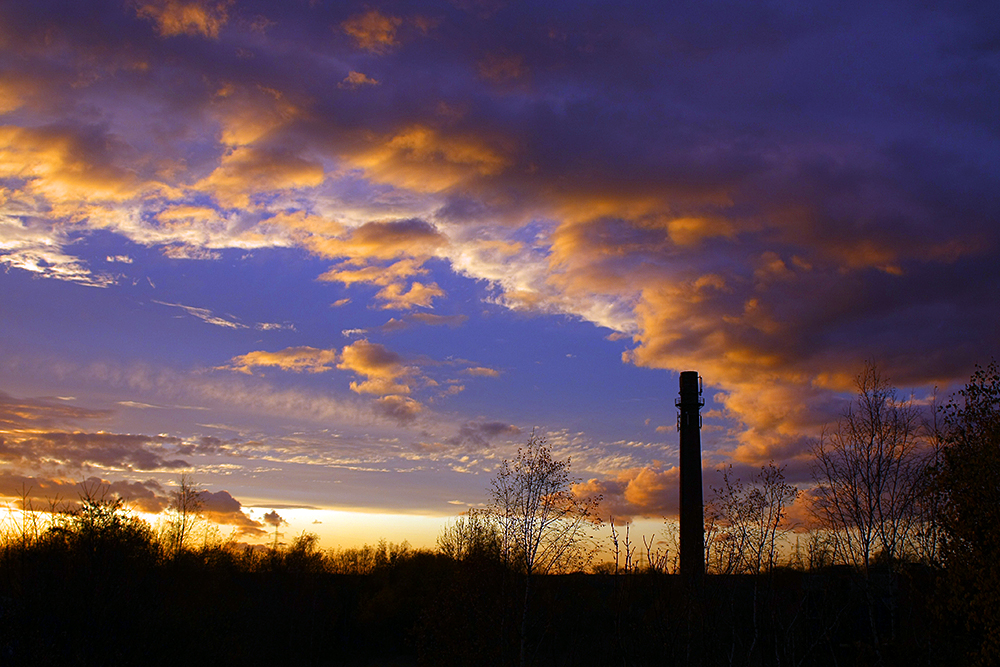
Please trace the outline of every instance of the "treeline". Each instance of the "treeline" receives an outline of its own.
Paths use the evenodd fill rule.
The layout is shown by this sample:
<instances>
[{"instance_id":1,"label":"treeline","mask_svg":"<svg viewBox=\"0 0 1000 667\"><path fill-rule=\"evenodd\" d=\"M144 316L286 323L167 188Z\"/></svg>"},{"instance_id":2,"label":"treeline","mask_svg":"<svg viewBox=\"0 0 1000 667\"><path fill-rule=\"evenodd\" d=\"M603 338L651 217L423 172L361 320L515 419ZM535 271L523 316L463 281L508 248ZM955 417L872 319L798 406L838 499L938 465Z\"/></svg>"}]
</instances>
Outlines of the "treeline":
<instances>
[{"instance_id":1,"label":"treeline","mask_svg":"<svg viewBox=\"0 0 1000 667\"><path fill-rule=\"evenodd\" d=\"M294 664L299 665L760 665L993 665L1000 659L1000 371L993 365L977 371L966 387L937 411L932 429L919 431L912 402L900 401L871 365L860 375L858 399L817 446L811 502L819 525L801 549L779 553L788 509L799 493L773 465L744 482L727 473L709 503L706 540L709 575L699 582L672 575L670 554L647 542L638 558L628 532L612 529L614 563L591 566L599 499L575 497L569 470L534 433L512 461L503 462L492 482L487 507L459 518L442 533L434 551L390 543L324 552L310 533L271 546L250 546L199 534L199 492L183 479L164 524L155 529L129 511L122 500L87 488L76 508L51 513L44 523L35 512L11 515L0 548L0 665Z\"/></svg>"},{"instance_id":2,"label":"treeline","mask_svg":"<svg viewBox=\"0 0 1000 667\"><path fill-rule=\"evenodd\" d=\"M535 576L531 591L530 615L524 619L526 572L508 566L494 549L465 548L455 551L448 540L436 551L387 543L350 549L320 550L315 537L305 533L285 544L261 549L226 541L174 549L115 500L90 499L36 534L10 534L0 550L0 664L21 665L517 665L523 660L530 665L839 665L952 664L966 649L967 633L957 624L941 622L933 607L932 595L941 575L927 567L873 573L865 584L853 570L832 568L810 572L775 567L768 574L708 577L701 592L692 592L678 577L653 570ZM880 641L872 641L870 618L879 626Z\"/></svg>"}]
</instances>

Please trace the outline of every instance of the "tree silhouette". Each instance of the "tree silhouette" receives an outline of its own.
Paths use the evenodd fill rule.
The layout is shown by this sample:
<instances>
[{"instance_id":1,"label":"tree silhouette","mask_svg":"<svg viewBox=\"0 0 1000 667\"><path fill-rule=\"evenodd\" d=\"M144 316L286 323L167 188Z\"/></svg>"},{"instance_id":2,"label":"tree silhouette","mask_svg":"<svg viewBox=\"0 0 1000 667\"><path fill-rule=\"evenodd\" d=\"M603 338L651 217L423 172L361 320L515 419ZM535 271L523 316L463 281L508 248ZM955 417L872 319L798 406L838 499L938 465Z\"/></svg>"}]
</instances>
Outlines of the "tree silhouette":
<instances>
[{"instance_id":1,"label":"tree silhouette","mask_svg":"<svg viewBox=\"0 0 1000 667\"><path fill-rule=\"evenodd\" d=\"M944 542L942 551L948 582L950 611L961 619L978 634L978 662L983 665L1000 663L1000 371L994 361L986 369L978 368L958 397L944 406L945 446L938 481L942 493Z\"/></svg>"},{"instance_id":2,"label":"tree silhouette","mask_svg":"<svg viewBox=\"0 0 1000 667\"><path fill-rule=\"evenodd\" d=\"M601 523L596 513L600 497L578 498L573 492L569 458L564 461L554 459L546 441L532 434L526 445L518 449L515 459L501 464L492 482L489 511L499 528L501 558L510 567L524 575L524 588L520 640L520 665L527 664L527 631L533 579L535 575L583 567L592 555L591 526Z\"/></svg>"},{"instance_id":3,"label":"tree silhouette","mask_svg":"<svg viewBox=\"0 0 1000 667\"><path fill-rule=\"evenodd\" d=\"M895 391L873 362L866 362L864 369L856 378L857 395L833 429L824 433L814 449L815 510L822 523L835 537L839 556L867 574L874 558L879 555L892 564L903 552L919 520L918 503L922 487L924 463L920 447L918 412L912 401L897 400Z\"/></svg>"},{"instance_id":4,"label":"tree silhouette","mask_svg":"<svg viewBox=\"0 0 1000 667\"><path fill-rule=\"evenodd\" d=\"M712 528L709 532L711 539L706 539L708 555L707 561L715 572L725 574L743 573L758 574L772 569L776 563L779 539L789 530L783 523L789 507L798 495L798 488L784 481L784 466L778 467L769 462L746 483L733 476L732 467L723 471L723 487L714 490L714 496L708 503L708 522Z\"/></svg>"},{"instance_id":5,"label":"tree silhouette","mask_svg":"<svg viewBox=\"0 0 1000 667\"><path fill-rule=\"evenodd\" d=\"M204 492L198 489L191 478L186 475L182 475L177 489L171 493L171 501L169 506L165 530L164 540L169 551L175 555L179 554L188 544L193 530L202 518L202 512L204 504Z\"/></svg>"}]
</instances>

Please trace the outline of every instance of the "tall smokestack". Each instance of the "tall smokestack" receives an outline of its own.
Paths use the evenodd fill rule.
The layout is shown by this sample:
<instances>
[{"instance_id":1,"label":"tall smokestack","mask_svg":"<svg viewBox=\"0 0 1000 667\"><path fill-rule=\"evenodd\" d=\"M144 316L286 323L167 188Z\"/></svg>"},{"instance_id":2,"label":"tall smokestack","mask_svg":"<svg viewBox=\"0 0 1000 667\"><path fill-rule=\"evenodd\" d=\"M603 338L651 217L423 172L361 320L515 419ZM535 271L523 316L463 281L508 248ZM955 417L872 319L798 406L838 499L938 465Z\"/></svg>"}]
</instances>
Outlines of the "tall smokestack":
<instances>
[{"instance_id":1,"label":"tall smokestack","mask_svg":"<svg viewBox=\"0 0 1000 667\"><path fill-rule=\"evenodd\" d=\"M697 371L685 371L680 374L680 394L675 404L679 408L678 425L680 444L680 572L685 579L700 579L705 573L704 539L704 515L702 485L702 465L700 435L701 423L700 409L704 404L700 377Z\"/></svg>"}]
</instances>

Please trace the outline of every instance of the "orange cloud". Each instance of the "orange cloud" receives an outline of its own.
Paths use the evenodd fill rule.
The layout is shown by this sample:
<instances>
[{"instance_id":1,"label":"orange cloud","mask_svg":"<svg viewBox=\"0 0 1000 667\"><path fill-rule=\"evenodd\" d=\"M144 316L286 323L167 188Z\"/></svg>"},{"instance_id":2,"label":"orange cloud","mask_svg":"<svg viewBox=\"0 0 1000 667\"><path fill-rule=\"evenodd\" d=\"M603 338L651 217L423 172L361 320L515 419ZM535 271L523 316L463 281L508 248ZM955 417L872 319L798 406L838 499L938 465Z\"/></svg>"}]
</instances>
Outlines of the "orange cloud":
<instances>
[{"instance_id":1,"label":"orange cloud","mask_svg":"<svg viewBox=\"0 0 1000 667\"><path fill-rule=\"evenodd\" d=\"M594 479L574 485L573 491L577 496L584 497L598 494L602 496L600 507L603 519L614 515L615 521L630 521L634 516L657 517L675 516L678 510L679 468L675 466L665 469L655 465L621 471L614 479L602 480Z\"/></svg>"},{"instance_id":2,"label":"orange cloud","mask_svg":"<svg viewBox=\"0 0 1000 667\"><path fill-rule=\"evenodd\" d=\"M222 158L220 166L207 177L196 184L193 188L213 194L222 206L234 208L246 208L250 206L251 196L263 193L299 188L316 187L324 181L324 171L322 165L304 159L287 151L262 149L254 147L241 147L232 150Z\"/></svg>"},{"instance_id":3,"label":"orange cloud","mask_svg":"<svg viewBox=\"0 0 1000 667\"><path fill-rule=\"evenodd\" d=\"M448 244L448 238L427 222L416 219L370 222L352 229L344 237L330 238L313 237L307 240L308 247L315 252L326 257L349 257L369 261L375 259L388 260L403 257L421 257L433 254Z\"/></svg>"},{"instance_id":4,"label":"orange cloud","mask_svg":"<svg viewBox=\"0 0 1000 667\"><path fill-rule=\"evenodd\" d=\"M134 196L143 185L133 171L120 167L115 162L114 152L125 149L121 144L108 137L101 141L81 136L69 130L54 128L22 128L11 126L0 126L0 177L27 179L26 192L40 194L59 209L66 207L66 212L78 213L78 204L83 201L101 200L122 201Z\"/></svg>"},{"instance_id":5,"label":"orange cloud","mask_svg":"<svg viewBox=\"0 0 1000 667\"><path fill-rule=\"evenodd\" d=\"M372 147L349 156L350 161L363 169L370 180L381 183L388 183L419 192L441 192L475 177L497 175L511 163L510 152L488 144L483 137L474 135L447 135L426 125L414 125L388 137L372 137Z\"/></svg>"},{"instance_id":6,"label":"orange cloud","mask_svg":"<svg viewBox=\"0 0 1000 667\"><path fill-rule=\"evenodd\" d=\"M318 373L331 370L338 358L337 351L304 346L287 348L276 352L255 351L233 358L228 366L224 368L247 374L252 374L254 368L272 367L288 371Z\"/></svg>"},{"instance_id":7,"label":"orange cloud","mask_svg":"<svg viewBox=\"0 0 1000 667\"><path fill-rule=\"evenodd\" d=\"M202 36L216 38L221 28L228 20L227 9L233 0L226 0L215 2L208 0L147 0L138 4L137 11L138 16L153 20L160 35L166 37L181 35Z\"/></svg>"},{"instance_id":8,"label":"orange cloud","mask_svg":"<svg viewBox=\"0 0 1000 667\"><path fill-rule=\"evenodd\" d=\"M276 89L260 85L250 86L233 83L226 83L218 88L211 105L211 111L221 126L221 140L224 145L233 147L250 145L274 135L277 131L303 116L303 112L298 104L293 103L287 94Z\"/></svg>"},{"instance_id":9,"label":"orange cloud","mask_svg":"<svg viewBox=\"0 0 1000 667\"><path fill-rule=\"evenodd\" d=\"M396 33L403 21L400 17L382 14L378 10L372 9L365 13L356 15L344 21L341 25L342 30L347 34L355 39L359 47L377 53L384 53L397 44Z\"/></svg>"},{"instance_id":10,"label":"orange cloud","mask_svg":"<svg viewBox=\"0 0 1000 667\"><path fill-rule=\"evenodd\" d=\"M338 368L351 371L367 378L363 383L352 382L350 388L357 393L368 393L380 395L399 394L409 394L411 389L403 380L414 373L415 369L404 364L401 356L379 344L371 343L365 338L343 348Z\"/></svg>"},{"instance_id":11,"label":"orange cloud","mask_svg":"<svg viewBox=\"0 0 1000 667\"><path fill-rule=\"evenodd\" d=\"M346 285L359 284L371 284L383 286L400 283L413 276L426 274L427 270L422 267L422 262L412 259L404 259L385 266L372 265L361 268L355 268L356 262L348 261L320 275L318 279L322 281L340 282Z\"/></svg>"},{"instance_id":12,"label":"orange cloud","mask_svg":"<svg viewBox=\"0 0 1000 667\"><path fill-rule=\"evenodd\" d=\"M483 367L471 367L462 371L464 374L483 377L499 377L500 371L491 368Z\"/></svg>"},{"instance_id":13,"label":"orange cloud","mask_svg":"<svg viewBox=\"0 0 1000 667\"><path fill-rule=\"evenodd\" d=\"M435 297L445 297L445 293L435 282L428 285L415 281L410 284L408 291L403 284L395 283L388 285L376 294L376 298L384 302L381 307L386 310L391 308L404 310L419 307L428 308L432 306L432 302Z\"/></svg>"},{"instance_id":14,"label":"orange cloud","mask_svg":"<svg viewBox=\"0 0 1000 667\"><path fill-rule=\"evenodd\" d=\"M0 114L8 113L17 109L24 105L26 101L36 94L39 87L37 82L27 77L14 72L0 73Z\"/></svg>"},{"instance_id":15,"label":"orange cloud","mask_svg":"<svg viewBox=\"0 0 1000 667\"><path fill-rule=\"evenodd\" d=\"M361 72L351 71L345 79L341 81L338 85L339 88L354 89L364 85L379 85L379 81L369 77Z\"/></svg>"},{"instance_id":16,"label":"orange cloud","mask_svg":"<svg viewBox=\"0 0 1000 667\"><path fill-rule=\"evenodd\" d=\"M0 471L0 496L26 501L27 507L39 511L71 509L77 505L77 499L87 488L99 494L103 493L112 498L122 498L131 507L142 512L157 513L168 507L169 499L161 485L153 479L142 481L111 481L94 476L89 477L83 480L33 475L23 475L8 470ZM26 496L22 494L23 489L27 491Z\"/></svg>"},{"instance_id":17,"label":"orange cloud","mask_svg":"<svg viewBox=\"0 0 1000 667\"><path fill-rule=\"evenodd\" d=\"M205 517L211 521L221 524L235 526L240 535L260 537L266 533L261 523L252 519L242 510L242 504L227 491L223 490L216 492L202 491L199 495L202 505L202 510Z\"/></svg>"},{"instance_id":18,"label":"orange cloud","mask_svg":"<svg viewBox=\"0 0 1000 667\"><path fill-rule=\"evenodd\" d=\"M431 307L434 298L445 296L445 292L435 283L426 284L409 279L428 272L422 265L429 255L447 244L447 239L431 225L419 220L402 220L389 222L371 222L354 229L341 238L313 237L306 242L314 251L322 255L348 257L349 259L319 276L320 280L341 282L346 285L359 284L371 284L383 287L376 295L383 308L410 309L417 307ZM398 260L382 266L377 260Z\"/></svg>"}]
</instances>

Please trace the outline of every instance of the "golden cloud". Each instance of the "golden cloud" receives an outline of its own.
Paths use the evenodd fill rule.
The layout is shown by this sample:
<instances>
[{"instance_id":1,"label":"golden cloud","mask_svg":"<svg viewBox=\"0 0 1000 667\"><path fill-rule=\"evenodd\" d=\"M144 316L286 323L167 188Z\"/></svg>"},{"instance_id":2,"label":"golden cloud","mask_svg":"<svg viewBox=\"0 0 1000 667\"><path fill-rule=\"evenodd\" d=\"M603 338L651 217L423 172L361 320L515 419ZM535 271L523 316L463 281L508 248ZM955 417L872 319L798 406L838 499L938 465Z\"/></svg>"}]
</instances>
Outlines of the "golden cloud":
<instances>
[{"instance_id":1,"label":"golden cloud","mask_svg":"<svg viewBox=\"0 0 1000 667\"><path fill-rule=\"evenodd\" d=\"M374 182L388 183L418 192L440 192L477 177L497 175L512 162L506 154L510 152L490 145L481 136L465 135L446 135L426 125L415 125L388 137L372 137L373 148L349 156L350 161L365 171L367 177Z\"/></svg>"},{"instance_id":2,"label":"golden cloud","mask_svg":"<svg viewBox=\"0 0 1000 667\"><path fill-rule=\"evenodd\" d=\"M402 220L369 222L352 229L343 237L334 238L314 237L307 239L306 244L313 252L328 257L345 257L361 259L366 262L376 259L383 260L396 259L402 257L427 257L448 245L448 238L427 222L416 219Z\"/></svg>"},{"instance_id":3,"label":"golden cloud","mask_svg":"<svg viewBox=\"0 0 1000 667\"><path fill-rule=\"evenodd\" d=\"M78 135L69 130L53 128L23 128L12 126L0 126L0 177L28 179L25 189L28 193L41 194L53 205L64 203L72 205L66 212L78 213L78 202L95 200L122 201L135 195L142 185L132 170L120 168L114 164L111 153L122 147L111 138L105 136L100 141Z\"/></svg>"},{"instance_id":4,"label":"golden cloud","mask_svg":"<svg viewBox=\"0 0 1000 667\"><path fill-rule=\"evenodd\" d=\"M0 433L10 430L33 429L61 424L70 424L85 420L102 419L110 416L112 412L105 410L94 410L42 399L16 398L0 391Z\"/></svg>"},{"instance_id":5,"label":"golden cloud","mask_svg":"<svg viewBox=\"0 0 1000 667\"><path fill-rule=\"evenodd\" d=\"M208 0L147 0L138 4L137 13L139 17L152 19L160 35L166 37L182 35L199 36L217 38L219 31L228 19L227 9L233 0L214 1Z\"/></svg>"},{"instance_id":6,"label":"golden cloud","mask_svg":"<svg viewBox=\"0 0 1000 667\"><path fill-rule=\"evenodd\" d=\"M154 480L136 481L119 480L111 481L92 476L83 480L33 475L29 476L6 470L0 472L0 496L26 501L25 505L29 508L38 511L46 511L52 509L59 511L74 508L77 504L76 498L89 489L125 500L129 506L143 512L158 513L168 506L169 500L160 484ZM28 491L23 495L22 490ZM60 503L57 499L63 499Z\"/></svg>"},{"instance_id":7,"label":"golden cloud","mask_svg":"<svg viewBox=\"0 0 1000 667\"><path fill-rule=\"evenodd\" d=\"M12 72L0 74L0 114L8 113L17 109L24 105L27 99L36 93L38 89L38 83L26 77Z\"/></svg>"},{"instance_id":8,"label":"golden cloud","mask_svg":"<svg viewBox=\"0 0 1000 667\"><path fill-rule=\"evenodd\" d=\"M446 245L447 239L432 226L421 220L403 220L387 222L371 222L354 229L342 238L333 238L314 236L305 242L311 249L321 255L349 257L349 259L321 275L318 280L342 282L346 285L359 284L373 284L383 288L376 295L383 308L410 309L417 307L431 307L434 298L445 296L445 292L435 283L427 284L409 279L428 272L422 265L430 254ZM399 260L384 265L375 262L393 259Z\"/></svg>"},{"instance_id":9,"label":"golden cloud","mask_svg":"<svg viewBox=\"0 0 1000 667\"><path fill-rule=\"evenodd\" d=\"M272 226L310 235L325 236L335 236L344 233L344 227L339 222L320 215L311 214L305 211L281 211L262 221L262 226Z\"/></svg>"},{"instance_id":10,"label":"golden cloud","mask_svg":"<svg viewBox=\"0 0 1000 667\"><path fill-rule=\"evenodd\" d=\"M384 53L397 44L396 33L402 22L402 18L383 14L377 10L373 9L365 13L353 16L342 23L341 28L346 34L354 38L360 48L376 53Z\"/></svg>"},{"instance_id":11,"label":"golden cloud","mask_svg":"<svg viewBox=\"0 0 1000 667\"><path fill-rule=\"evenodd\" d=\"M695 245L709 238L719 237L732 238L735 234L735 229L732 223L724 218L688 217L670 219L666 224L668 233L670 238L676 245L681 246Z\"/></svg>"},{"instance_id":12,"label":"golden cloud","mask_svg":"<svg viewBox=\"0 0 1000 667\"><path fill-rule=\"evenodd\" d=\"M434 282L428 285L415 281L410 284L408 291L402 283L394 283L386 286L376 294L376 298L384 302L381 308L386 309L398 309L405 310L417 307L430 308L434 298L445 296L445 292Z\"/></svg>"},{"instance_id":13,"label":"golden cloud","mask_svg":"<svg viewBox=\"0 0 1000 667\"><path fill-rule=\"evenodd\" d=\"M351 389L358 393L369 393L381 395L410 393L410 387L401 381L413 374L415 369L404 364L401 356L379 344L371 343L364 338L343 348L337 367L367 377L362 383L352 382Z\"/></svg>"},{"instance_id":14,"label":"golden cloud","mask_svg":"<svg viewBox=\"0 0 1000 667\"><path fill-rule=\"evenodd\" d=\"M247 374L252 374L254 368L271 367L288 371L318 373L331 370L338 358L337 350L321 349L305 346L288 348L275 352L255 351L233 358L228 366L224 368Z\"/></svg>"},{"instance_id":15,"label":"golden cloud","mask_svg":"<svg viewBox=\"0 0 1000 667\"><path fill-rule=\"evenodd\" d=\"M462 371L464 374L483 377L499 377L500 373L498 370L486 367L471 367Z\"/></svg>"},{"instance_id":16,"label":"golden cloud","mask_svg":"<svg viewBox=\"0 0 1000 667\"><path fill-rule=\"evenodd\" d=\"M422 267L422 262L411 259L404 259L385 266L372 265L361 268L355 268L356 262L348 261L320 275L317 280L335 282L340 282L346 285L361 284L370 284L384 286L400 283L413 276L426 274L427 270Z\"/></svg>"},{"instance_id":17,"label":"golden cloud","mask_svg":"<svg viewBox=\"0 0 1000 667\"><path fill-rule=\"evenodd\" d=\"M675 466L665 469L654 465L622 471L615 478L604 480L593 479L573 485L573 493L579 497L602 495L600 507L602 518L614 517L616 522L631 520L634 516L655 517L675 516L678 510L679 468Z\"/></svg>"},{"instance_id":18,"label":"golden cloud","mask_svg":"<svg viewBox=\"0 0 1000 667\"><path fill-rule=\"evenodd\" d=\"M195 189L212 194L223 206L235 208L249 208L251 195L290 189L320 186L324 179L323 166L316 162L312 162L286 151L261 149L256 147L239 147L232 150L223 157L219 167L207 177L195 185Z\"/></svg>"},{"instance_id":19,"label":"golden cloud","mask_svg":"<svg viewBox=\"0 0 1000 667\"><path fill-rule=\"evenodd\" d=\"M350 89L355 89L364 85L370 85L377 86L380 82L362 73L354 71L351 71L345 79L341 81L338 85L339 88Z\"/></svg>"},{"instance_id":20,"label":"golden cloud","mask_svg":"<svg viewBox=\"0 0 1000 667\"><path fill-rule=\"evenodd\" d=\"M233 147L250 145L265 138L303 115L299 106L291 102L284 93L273 88L262 86L246 86L227 82L218 89L211 107L221 126L221 140L223 144Z\"/></svg>"},{"instance_id":21,"label":"golden cloud","mask_svg":"<svg viewBox=\"0 0 1000 667\"><path fill-rule=\"evenodd\" d=\"M266 532L260 522L254 520L243 511L242 504L227 491L223 490L215 492L202 491L199 495L202 505L202 510L206 518L213 522L236 527L239 534L247 536L261 536Z\"/></svg>"}]
</instances>

